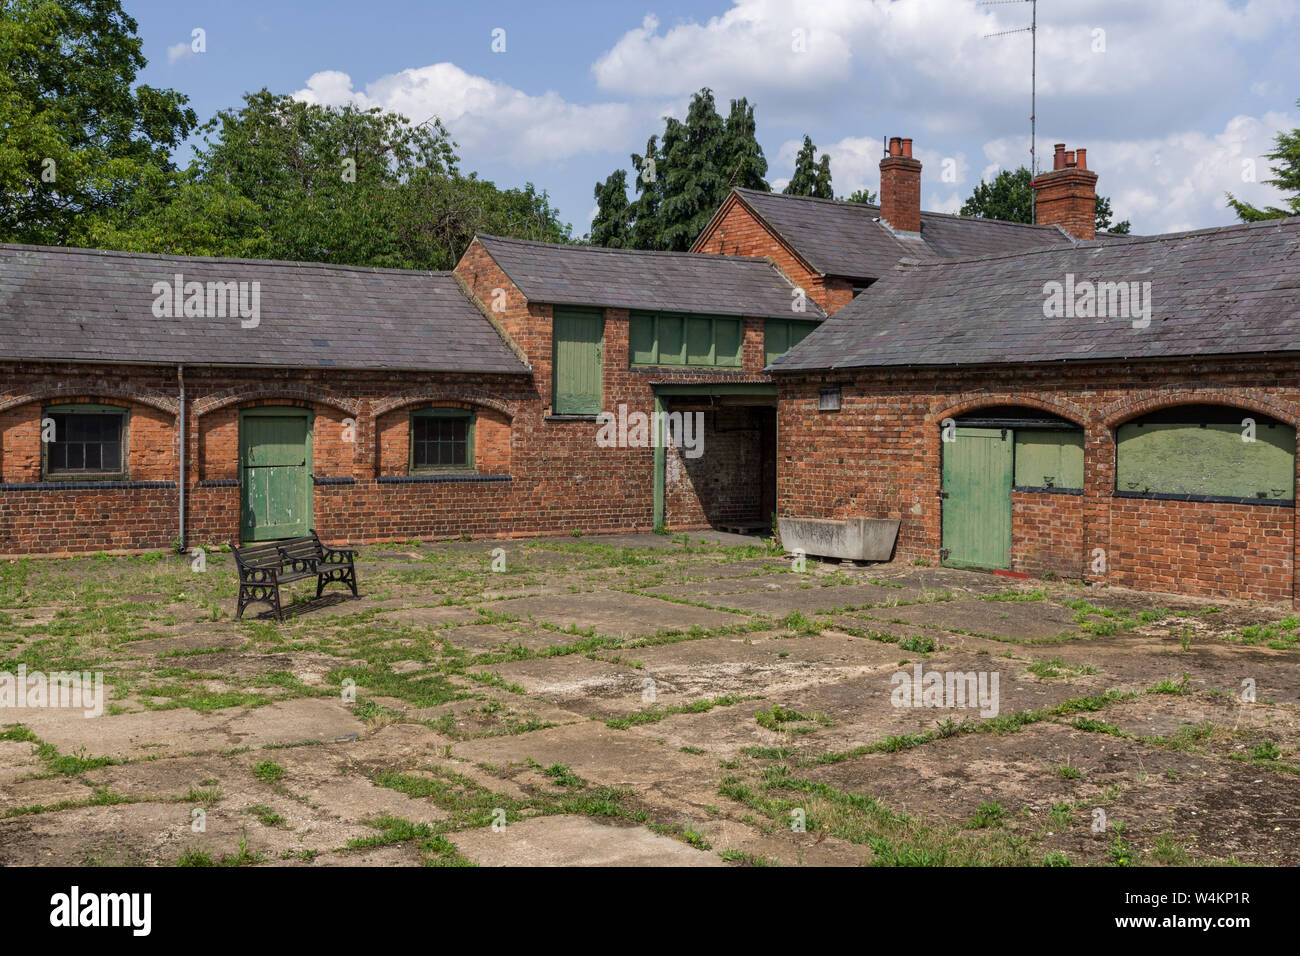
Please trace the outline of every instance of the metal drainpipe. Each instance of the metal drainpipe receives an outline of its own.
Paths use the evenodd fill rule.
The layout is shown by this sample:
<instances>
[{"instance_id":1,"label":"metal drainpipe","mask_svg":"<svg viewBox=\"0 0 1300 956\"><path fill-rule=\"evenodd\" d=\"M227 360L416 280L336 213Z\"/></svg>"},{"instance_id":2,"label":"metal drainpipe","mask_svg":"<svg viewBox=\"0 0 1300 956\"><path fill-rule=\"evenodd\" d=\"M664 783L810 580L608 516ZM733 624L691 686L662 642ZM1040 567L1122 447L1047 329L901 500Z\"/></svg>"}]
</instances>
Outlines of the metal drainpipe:
<instances>
[{"instance_id":1,"label":"metal drainpipe","mask_svg":"<svg viewBox=\"0 0 1300 956\"><path fill-rule=\"evenodd\" d=\"M186 549L185 493L185 471L186 449L185 416L186 412L185 403L185 391L183 375L183 365L178 364L177 368L179 391L179 472L178 495L178 539L180 551L184 553Z\"/></svg>"}]
</instances>

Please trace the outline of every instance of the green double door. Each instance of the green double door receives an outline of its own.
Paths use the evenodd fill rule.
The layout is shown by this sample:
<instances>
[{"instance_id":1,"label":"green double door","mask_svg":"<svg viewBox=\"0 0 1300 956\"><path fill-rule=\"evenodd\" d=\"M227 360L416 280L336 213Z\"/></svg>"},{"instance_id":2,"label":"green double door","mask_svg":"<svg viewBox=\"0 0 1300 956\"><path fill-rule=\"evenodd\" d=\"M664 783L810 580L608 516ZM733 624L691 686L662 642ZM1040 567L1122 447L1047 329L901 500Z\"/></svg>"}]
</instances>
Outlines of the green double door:
<instances>
[{"instance_id":1,"label":"green double door","mask_svg":"<svg viewBox=\"0 0 1300 956\"><path fill-rule=\"evenodd\" d=\"M241 541L255 541L307 535L312 523L312 462L311 415L308 410L293 408L258 408L243 411L240 422L241 517Z\"/></svg>"},{"instance_id":2,"label":"green double door","mask_svg":"<svg viewBox=\"0 0 1300 956\"><path fill-rule=\"evenodd\" d=\"M942 508L942 544L945 564L957 566L1004 569L1010 566L1011 534L1011 497L1014 469L1014 438L1011 429L956 427L954 441L943 441Z\"/></svg>"}]
</instances>

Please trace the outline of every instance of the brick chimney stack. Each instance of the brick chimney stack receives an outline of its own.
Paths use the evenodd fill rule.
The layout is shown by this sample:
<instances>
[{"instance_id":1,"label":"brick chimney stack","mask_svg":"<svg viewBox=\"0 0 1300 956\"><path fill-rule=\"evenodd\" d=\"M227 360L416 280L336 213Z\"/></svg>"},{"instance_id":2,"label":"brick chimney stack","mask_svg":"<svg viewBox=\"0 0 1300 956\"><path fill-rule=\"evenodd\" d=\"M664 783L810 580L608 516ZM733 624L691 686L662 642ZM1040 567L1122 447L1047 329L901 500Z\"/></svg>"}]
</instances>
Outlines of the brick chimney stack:
<instances>
[{"instance_id":1,"label":"brick chimney stack","mask_svg":"<svg viewBox=\"0 0 1300 956\"><path fill-rule=\"evenodd\" d=\"M1033 184L1036 196L1036 223L1040 225L1058 225L1073 236L1082 240L1095 239L1096 184L1098 175L1086 168L1087 157L1086 150L1066 151L1065 144L1059 143L1054 146L1053 170L1038 175Z\"/></svg>"},{"instance_id":2,"label":"brick chimney stack","mask_svg":"<svg viewBox=\"0 0 1300 956\"><path fill-rule=\"evenodd\" d=\"M881 218L896 231L920 233L921 227L921 162L912 157L912 140L893 136L889 141L888 154L880 161L881 181L880 194Z\"/></svg>"}]
</instances>

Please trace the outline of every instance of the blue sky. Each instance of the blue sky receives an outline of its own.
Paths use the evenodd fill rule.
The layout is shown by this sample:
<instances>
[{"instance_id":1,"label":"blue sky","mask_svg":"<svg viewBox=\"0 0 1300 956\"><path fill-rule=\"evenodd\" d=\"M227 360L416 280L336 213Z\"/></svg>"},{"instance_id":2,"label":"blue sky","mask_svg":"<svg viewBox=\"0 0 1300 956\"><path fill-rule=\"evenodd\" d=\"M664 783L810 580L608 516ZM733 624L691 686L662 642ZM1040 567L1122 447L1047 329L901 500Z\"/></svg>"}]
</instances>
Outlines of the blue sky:
<instances>
[{"instance_id":1,"label":"blue sky","mask_svg":"<svg viewBox=\"0 0 1300 956\"><path fill-rule=\"evenodd\" d=\"M313 0L285 2L124 0L123 7L137 20L149 65L141 80L185 92L203 120L261 86L320 103L382 105L419 121L438 114L461 146L462 167L506 186L532 181L549 191L565 219L582 235L593 211L592 187L662 129L664 115L682 116L692 91L710 85L725 113L727 99L746 95L754 105L773 185L783 186L804 133L830 155L837 195L862 187L877 188L881 137L910 135L923 165L923 206L953 212L983 177L1028 160L1029 35L984 39L984 34L1028 25L1029 3L982 6L972 0L480 0L476 3ZM1300 2L1284 0L1041 0L1039 7L1039 155L1050 162L1053 141L1084 148L1117 212L1143 234L1234 222L1221 197L1227 189L1254 202L1277 202L1264 159L1278 130L1300 126ZM205 31L206 51L195 54L190 43L195 28ZM504 30L505 52L492 51L496 29Z\"/></svg>"}]
</instances>

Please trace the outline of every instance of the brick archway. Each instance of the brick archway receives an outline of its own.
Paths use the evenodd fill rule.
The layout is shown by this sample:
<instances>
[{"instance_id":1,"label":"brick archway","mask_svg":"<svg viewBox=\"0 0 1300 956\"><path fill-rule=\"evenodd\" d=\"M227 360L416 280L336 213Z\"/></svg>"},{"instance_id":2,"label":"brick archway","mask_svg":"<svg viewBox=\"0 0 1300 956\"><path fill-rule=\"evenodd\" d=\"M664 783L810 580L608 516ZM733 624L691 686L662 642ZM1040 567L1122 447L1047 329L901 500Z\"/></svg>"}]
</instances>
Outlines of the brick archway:
<instances>
[{"instance_id":1,"label":"brick archway","mask_svg":"<svg viewBox=\"0 0 1300 956\"><path fill-rule=\"evenodd\" d=\"M426 388L394 397L388 398L373 402L371 408L372 418L376 420L387 413L405 407L432 402L454 402L486 408L499 412L512 422L517 413L511 404L483 393L458 389L436 388Z\"/></svg>"},{"instance_id":2,"label":"brick archway","mask_svg":"<svg viewBox=\"0 0 1300 956\"><path fill-rule=\"evenodd\" d=\"M77 385L57 386L36 389L22 394L0 397L0 413L31 402L41 402L51 399L63 399L86 396L102 399L109 399L145 405L175 416L179 410L179 398L151 389L128 385L109 387L98 386L90 387Z\"/></svg>"},{"instance_id":3,"label":"brick archway","mask_svg":"<svg viewBox=\"0 0 1300 956\"><path fill-rule=\"evenodd\" d=\"M361 400L348 398L326 390L309 385L285 383L281 384L247 385L229 388L194 400L192 406L195 417L200 418L220 409L252 401L271 399L296 400L312 404L318 404L330 407L354 417L359 416L362 406Z\"/></svg>"},{"instance_id":4,"label":"brick archway","mask_svg":"<svg viewBox=\"0 0 1300 956\"><path fill-rule=\"evenodd\" d=\"M1127 421L1149 412L1187 405L1217 405L1267 415L1294 427L1300 424L1300 419L1294 409L1279 404L1267 393L1257 389L1245 389L1235 390L1206 388L1192 389L1180 388L1176 390L1145 390L1102 409L1097 416L1107 429L1113 429Z\"/></svg>"},{"instance_id":5,"label":"brick archway","mask_svg":"<svg viewBox=\"0 0 1300 956\"><path fill-rule=\"evenodd\" d=\"M932 425L941 422L946 418L958 416L983 407L1006 406L1016 406L1032 408L1051 413L1082 427L1087 427L1089 415L1086 410L1072 402L1030 394L1011 392L969 392L943 399L939 404L940 411L931 411L927 423Z\"/></svg>"}]
</instances>

